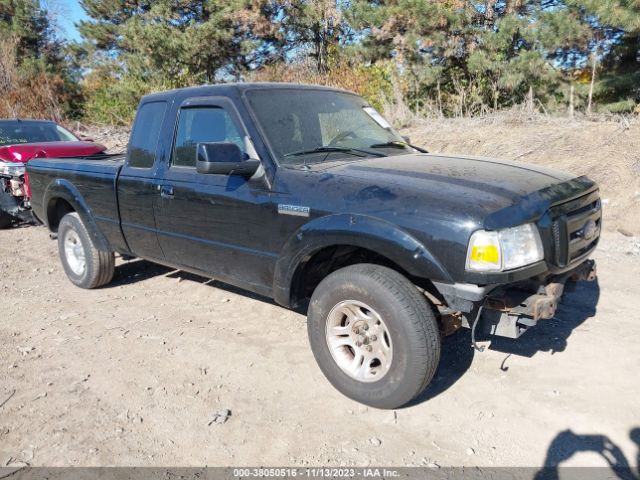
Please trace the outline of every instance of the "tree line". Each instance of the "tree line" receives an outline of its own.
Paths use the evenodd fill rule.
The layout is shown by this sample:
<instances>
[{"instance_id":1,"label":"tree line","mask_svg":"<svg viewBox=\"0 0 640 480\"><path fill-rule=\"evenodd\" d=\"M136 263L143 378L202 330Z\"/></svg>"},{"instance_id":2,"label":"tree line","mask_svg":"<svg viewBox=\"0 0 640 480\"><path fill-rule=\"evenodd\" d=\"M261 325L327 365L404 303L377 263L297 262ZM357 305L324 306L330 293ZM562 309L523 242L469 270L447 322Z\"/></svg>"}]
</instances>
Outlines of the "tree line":
<instances>
[{"instance_id":1,"label":"tree line","mask_svg":"<svg viewBox=\"0 0 640 480\"><path fill-rule=\"evenodd\" d=\"M57 118L77 118L96 123L129 124L140 96L153 91L207 83L258 80L307 82L334 85L359 92L378 108L415 115L462 116L479 115L519 105L555 113L570 111L628 113L640 110L640 0L197 0L80 0L87 18L79 23L80 42L64 42L57 36L43 4L37 0L0 0L0 115L45 115Z\"/></svg>"}]
</instances>

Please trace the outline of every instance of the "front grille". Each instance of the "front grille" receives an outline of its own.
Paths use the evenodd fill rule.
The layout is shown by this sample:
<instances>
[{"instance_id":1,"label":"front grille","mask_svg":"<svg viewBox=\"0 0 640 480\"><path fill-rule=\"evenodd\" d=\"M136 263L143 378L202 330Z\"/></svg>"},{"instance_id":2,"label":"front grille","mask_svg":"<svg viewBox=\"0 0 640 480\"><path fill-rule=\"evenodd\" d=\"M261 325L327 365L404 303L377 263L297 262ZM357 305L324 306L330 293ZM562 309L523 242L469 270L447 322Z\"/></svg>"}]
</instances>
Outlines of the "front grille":
<instances>
[{"instance_id":1,"label":"front grille","mask_svg":"<svg viewBox=\"0 0 640 480\"><path fill-rule=\"evenodd\" d=\"M602 213L599 192L595 191L577 199L552 207L551 212L554 252L554 262L557 266L562 267L577 263L591 253L598 243L601 229Z\"/></svg>"}]
</instances>

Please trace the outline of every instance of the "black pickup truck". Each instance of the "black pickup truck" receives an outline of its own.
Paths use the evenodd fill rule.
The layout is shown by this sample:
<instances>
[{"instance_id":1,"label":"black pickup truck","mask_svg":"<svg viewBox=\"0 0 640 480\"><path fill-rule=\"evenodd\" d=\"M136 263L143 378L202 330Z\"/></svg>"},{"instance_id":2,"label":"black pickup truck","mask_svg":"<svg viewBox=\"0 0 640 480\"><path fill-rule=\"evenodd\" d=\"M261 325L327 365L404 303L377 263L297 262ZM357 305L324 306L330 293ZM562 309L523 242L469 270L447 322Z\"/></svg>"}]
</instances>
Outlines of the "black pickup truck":
<instances>
[{"instance_id":1,"label":"black pickup truck","mask_svg":"<svg viewBox=\"0 0 640 480\"><path fill-rule=\"evenodd\" d=\"M595 264L587 258L599 242L602 208L597 185L590 179L524 164L477 158L431 154L408 143L365 100L347 91L313 86L247 83L197 87L154 94L141 99L126 155L32 160L28 165L34 214L57 236L62 264L70 280L81 288L95 288L110 283L114 273L114 254L140 258L220 280L274 299L278 304L307 312L310 344L321 370L338 390L356 400L379 408L395 408L412 400L430 383L439 362L441 337L463 326L489 334L516 338L537 322L553 317L564 289L575 281L595 279Z\"/></svg>"}]
</instances>

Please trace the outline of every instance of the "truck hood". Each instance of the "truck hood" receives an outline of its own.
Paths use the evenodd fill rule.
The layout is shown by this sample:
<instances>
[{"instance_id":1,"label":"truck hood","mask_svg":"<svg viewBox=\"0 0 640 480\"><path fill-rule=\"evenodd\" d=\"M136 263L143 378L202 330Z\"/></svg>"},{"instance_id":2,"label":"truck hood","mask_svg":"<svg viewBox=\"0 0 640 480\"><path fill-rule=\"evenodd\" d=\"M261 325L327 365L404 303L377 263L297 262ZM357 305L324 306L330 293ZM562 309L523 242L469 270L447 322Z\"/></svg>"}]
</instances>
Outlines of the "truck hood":
<instances>
[{"instance_id":1,"label":"truck hood","mask_svg":"<svg viewBox=\"0 0 640 480\"><path fill-rule=\"evenodd\" d=\"M47 142L6 145L0 147L0 161L5 161L19 163L25 163L34 158L84 156L97 154L106 150L105 146L97 143L82 141L60 141L58 142Z\"/></svg>"},{"instance_id":2,"label":"truck hood","mask_svg":"<svg viewBox=\"0 0 640 480\"><path fill-rule=\"evenodd\" d=\"M368 186L348 197L350 201L371 200L372 195L383 203L375 206L373 213L388 208L392 209L395 215L425 215L425 219L436 218L446 221L462 218L482 224L487 228L501 228L537 219L553 204L582 194L596 186L587 178L523 163L468 156L450 156L434 154L410 154L397 156L375 158L330 165L318 168L325 174L350 178ZM396 204L393 199L404 199Z\"/></svg>"},{"instance_id":3,"label":"truck hood","mask_svg":"<svg viewBox=\"0 0 640 480\"><path fill-rule=\"evenodd\" d=\"M465 191L484 192L514 203L530 193L573 179L574 175L523 163L468 156L450 156L435 154L411 154L398 156L375 158L338 165L327 169L331 174L355 177L376 184L393 184L416 189L436 189L439 193L448 192L461 194Z\"/></svg>"}]
</instances>

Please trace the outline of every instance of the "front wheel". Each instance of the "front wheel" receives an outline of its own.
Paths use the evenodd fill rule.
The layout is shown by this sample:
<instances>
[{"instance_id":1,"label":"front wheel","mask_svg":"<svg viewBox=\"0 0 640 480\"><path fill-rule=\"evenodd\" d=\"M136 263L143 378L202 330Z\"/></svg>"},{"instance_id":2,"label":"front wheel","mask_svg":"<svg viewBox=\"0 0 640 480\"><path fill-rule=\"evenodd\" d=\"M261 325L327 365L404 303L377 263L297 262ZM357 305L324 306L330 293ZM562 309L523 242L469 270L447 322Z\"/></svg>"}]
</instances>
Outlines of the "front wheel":
<instances>
[{"instance_id":1,"label":"front wheel","mask_svg":"<svg viewBox=\"0 0 640 480\"><path fill-rule=\"evenodd\" d=\"M371 264L358 264L341 269L324 278L312 295L308 315L308 333L312 350L320 368L334 387L349 398L377 408L397 408L411 401L425 389L435 373L440 357L440 334L434 313L426 299L407 278L389 268Z\"/></svg>"},{"instance_id":2,"label":"front wheel","mask_svg":"<svg viewBox=\"0 0 640 480\"><path fill-rule=\"evenodd\" d=\"M97 288L110 282L113 278L115 261L113 252L97 249L86 228L78 214L74 212L64 216L60 222L58 230L58 246L60 258L67 276L72 283L79 287L87 289Z\"/></svg>"}]
</instances>

